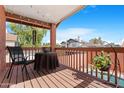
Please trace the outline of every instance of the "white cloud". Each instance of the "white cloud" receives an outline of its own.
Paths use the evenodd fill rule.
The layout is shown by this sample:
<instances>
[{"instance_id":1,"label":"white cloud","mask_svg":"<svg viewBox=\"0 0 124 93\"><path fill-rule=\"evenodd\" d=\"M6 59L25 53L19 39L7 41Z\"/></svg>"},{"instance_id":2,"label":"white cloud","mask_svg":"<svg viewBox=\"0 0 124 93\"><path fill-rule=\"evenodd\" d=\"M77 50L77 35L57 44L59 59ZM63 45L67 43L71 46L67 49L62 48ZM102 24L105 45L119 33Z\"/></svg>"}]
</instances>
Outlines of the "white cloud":
<instances>
[{"instance_id":1,"label":"white cloud","mask_svg":"<svg viewBox=\"0 0 124 93\"><path fill-rule=\"evenodd\" d=\"M90 5L90 7L95 8L96 8L96 5Z\"/></svg>"},{"instance_id":2,"label":"white cloud","mask_svg":"<svg viewBox=\"0 0 124 93\"><path fill-rule=\"evenodd\" d=\"M65 41L71 38L73 38L73 39L78 37L79 35L81 40L83 37L84 36L88 35L92 33L93 33L94 29L84 28L68 28L66 29L61 29L57 30L56 37L57 35L56 40L57 38L57 43L59 43L63 41Z\"/></svg>"},{"instance_id":3,"label":"white cloud","mask_svg":"<svg viewBox=\"0 0 124 93\"><path fill-rule=\"evenodd\" d=\"M118 44L121 45L124 43L124 37L123 39L118 41Z\"/></svg>"}]
</instances>

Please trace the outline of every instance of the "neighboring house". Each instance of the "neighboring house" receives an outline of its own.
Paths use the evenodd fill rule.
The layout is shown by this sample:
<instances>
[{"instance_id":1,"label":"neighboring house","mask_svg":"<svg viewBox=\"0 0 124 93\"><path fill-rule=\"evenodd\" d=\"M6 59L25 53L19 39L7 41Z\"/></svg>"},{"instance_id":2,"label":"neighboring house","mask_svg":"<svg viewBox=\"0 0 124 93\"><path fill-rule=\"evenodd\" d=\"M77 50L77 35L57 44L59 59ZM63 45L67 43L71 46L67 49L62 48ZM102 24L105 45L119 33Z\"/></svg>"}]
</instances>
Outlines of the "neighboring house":
<instances>
[{"instance_id":1,"label":"neighboring house","mask_svg":"<svg viewBox=\"0 0 124 93\"><path fill-rule=\"evenodd\" d=\"M65 48L66 46L67 48L67 43L64 41L61 42L61 47Z\"/></svg>"},{"instance_id":2,"label":"neighboring house","mask_svg":"<svg viewBox=\"0 0 124 93\"><path fill-rule=\"evenodd\" d=\"M73 39L69 39L68 41L67 39L67 47L80 47L81 43L77 40Z\"/></svg>"},{"instance_id":3,"label":"neighboring house","mask_svg":"<svg viewBox=\"0 0 124 93\"><path fill-rule=\"evenodd\" d=\"M11 34L10 33L6 33L6 46L16 46L17 42L17 35Z\"/></svg>"},{"instance_id":4,"label":"neighboring house","mask_svg":"<svg viewBox=\"0 0 124 93\"><path fill-rule=\"evenodd\" d=\"M86 43L88 43L82 40L81 41L79 35L78 38L74 39L70 39L66 41L62 41L61 43L61 47L86 47Z\"/></svg>"},{"instance_id":5,"label":"neighboring house","mask_svg":"<svg viewBox=\"0 0 124 93\"><path fill-rule=\"evenodd\" d=\"M121 47L124 47L124 42L123 40Z\"/></svg>"},{"instance_id":6,"label":"neighboring house","mask_svg":"<svg viewBox=\"0 0 124 93\"><path fill-rule=\"evenodd\" d=\"M61 42L61 47L81 47L82 43L82 42L77 41L79 40L74 39L70 39L68 40L65 42L66 41Z\"/></svg>"},{"instance_id":7,"label":"neighboring house","mask_svg":"<svg viewBox=\"0 0 124 93\"><path fill-rule=\"evenodd\" d=\"M118 44L111 43L104 45L107 47L112 47L110 46L115 47L122 47Z\"/></svg>"},{"instance_id":8,"label":"neighboring house","mask_svg":"<svg viewBox=\"0 0 124 93\"><path fill-rule=\"evenodd\" d=\"M72 48L79 47L111 47L112 44L112 48L113 47L124 47L124 43L123 42L122 46L118 45L120 44L109 43L105 45L103 44L97 43L99 44L95 44L92 42L87 42L82 40L76 39L71 39L67 40L65 43L65 41L61 42L61 47L74 47Z\"/></svg>"}]
</instances>

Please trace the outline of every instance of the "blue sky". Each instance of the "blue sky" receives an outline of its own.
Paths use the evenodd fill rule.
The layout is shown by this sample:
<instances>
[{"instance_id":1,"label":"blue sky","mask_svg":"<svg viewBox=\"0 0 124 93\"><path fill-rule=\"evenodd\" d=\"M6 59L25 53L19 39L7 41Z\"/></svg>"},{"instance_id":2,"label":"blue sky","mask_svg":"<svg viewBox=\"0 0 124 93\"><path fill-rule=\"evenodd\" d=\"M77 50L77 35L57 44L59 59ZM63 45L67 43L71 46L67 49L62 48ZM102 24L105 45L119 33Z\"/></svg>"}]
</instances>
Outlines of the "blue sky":
<instances>
[{"instance_id":1,"label":"blue sky","mask_svg":"<svg viewBox=\"0 0 124 93\"><path fill-rule=\"evenodd\" d=\"M103 40L109 41L107 42L121 43L122 40L124 40L124 6L109 6L109 5L104 6L96 5L98 6L93 5L95 6L88 6L84 9L83 9L72 16L68 18L61 23L57 29L57 42L60 43L62 41L66 40L70 38L78 38L76 37L80 36L80 39L86 41L90 40L92 38L101 36ZM48 35L44 38L44 42L48 42L50 37L49 33L46 34Z\"/></svg>"}]
</instances>

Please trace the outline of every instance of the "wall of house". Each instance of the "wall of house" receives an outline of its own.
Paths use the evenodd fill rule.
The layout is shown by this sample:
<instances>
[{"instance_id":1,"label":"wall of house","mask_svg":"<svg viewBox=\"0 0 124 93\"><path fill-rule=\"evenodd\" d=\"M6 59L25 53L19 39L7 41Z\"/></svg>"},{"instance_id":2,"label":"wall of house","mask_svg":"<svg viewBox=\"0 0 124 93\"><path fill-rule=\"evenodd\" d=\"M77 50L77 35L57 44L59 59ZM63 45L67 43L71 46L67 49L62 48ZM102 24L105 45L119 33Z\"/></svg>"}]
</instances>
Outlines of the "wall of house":
<instances>
[{"instance_id":1,"label":"wall of house","mask_svg":"<svg viewBox=\"0 0 124 93\"><path fill-rule=\"evenodd\" d=\"M6 46L15 46L15 41L6 41Z\"/></svg>"},{"instance_id":2,"label":"wall of house","mask_svg":"<svg viewBox=\"0 0 124 93\"><path fill-rule=\"evenodd\" d=\"M80 47L80 43L76 42L72 43L71 43L67 46L70 47Z\"/></svg>"}]
</instances>

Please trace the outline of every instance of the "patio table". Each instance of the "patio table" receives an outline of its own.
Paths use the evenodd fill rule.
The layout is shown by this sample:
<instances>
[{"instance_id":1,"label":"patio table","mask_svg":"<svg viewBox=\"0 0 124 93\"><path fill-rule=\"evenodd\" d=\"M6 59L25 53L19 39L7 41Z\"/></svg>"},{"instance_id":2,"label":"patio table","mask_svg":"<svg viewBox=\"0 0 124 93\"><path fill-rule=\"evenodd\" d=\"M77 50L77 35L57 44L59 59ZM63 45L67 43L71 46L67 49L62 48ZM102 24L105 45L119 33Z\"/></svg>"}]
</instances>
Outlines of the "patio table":
<instances>
[{"instance_id":1,"label":"patio table","mask_svg":"<svg viewBox=\"0 0 124 93\"><path fill-rule=\"evenodd\" d=\"M59 64L57 54L56 52L47 52L45 53L37 53L36 52L35 57L34 70L39 71L44 69L47 70L52 70L57 68L55 67L59 67Z\"/></svg>"}]
</instances>

